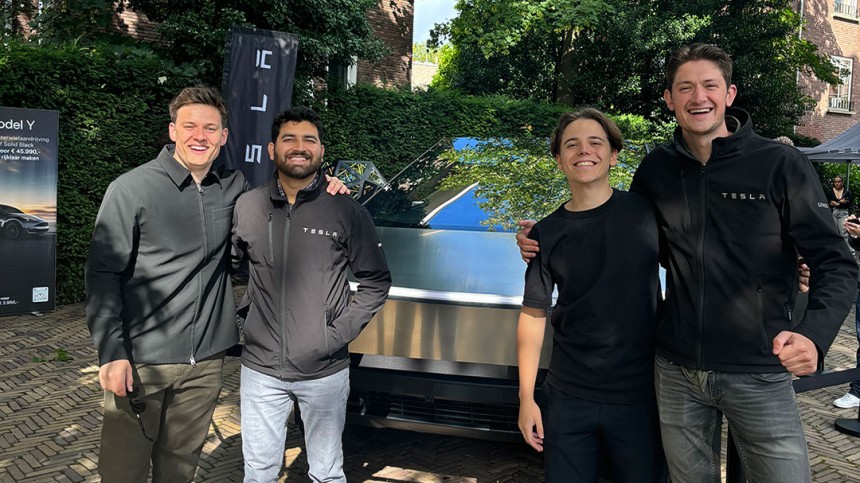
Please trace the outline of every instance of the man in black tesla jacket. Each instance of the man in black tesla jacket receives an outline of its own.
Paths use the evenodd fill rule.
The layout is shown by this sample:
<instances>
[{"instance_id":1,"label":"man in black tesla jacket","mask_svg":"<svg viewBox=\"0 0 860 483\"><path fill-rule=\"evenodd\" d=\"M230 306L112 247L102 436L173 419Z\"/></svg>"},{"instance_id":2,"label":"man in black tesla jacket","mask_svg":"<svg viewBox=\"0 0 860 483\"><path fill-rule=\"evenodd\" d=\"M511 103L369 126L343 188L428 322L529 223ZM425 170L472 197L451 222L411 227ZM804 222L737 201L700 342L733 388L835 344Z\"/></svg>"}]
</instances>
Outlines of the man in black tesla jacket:
<instances>
[{"instance_id":1,"label":"man in black tesla jacket","mask_svg":"<svg viewBox=\"0 0 860 483\"><path fill-rule=\"evenodd\" d=\"M278 170L274 181L240 196L233 215L233 265L246 258L251 262L248 290L239 308L245 339L241 373L241 421L246 482L276 482L282 464L287 418L292 408L292 398L297 399L304 423L310 477L313 481L344 482L341 439L349 387L349 360L347 344L355 338L385 302L392 278L368 211L348 196L325 196L320 169L324 151L322 126L318 115L308 108L296 107L281 113L273 123L269 154ZM347 273L348 267L360 284L351 302Z\"/></svg>"},{"instance_id":2,"label":"man in black tesla jacket","mask_svg":"<svg viewBox=\"0 0 860 483\"><path fill-rule=\"evenodd\" d=\"M738 91L731 83L732 61L726 53L714 45L695 44L679 49L667 62L667 87L663 97L679 124L672 144L658 148L641 162L630 189L646 196L654 203L661 240L661 259L667 271L666 310L657 331L656 386L663 442L673 482L720 481L720 429L723 414L730 423L748 481L810 481L810 473L805 439L790 379L815 372L849 311L858 269L835 227L812 166L798 150L754 134L748 113L730 108ZM809 303L804 319L795 321L792 314L798 283L796 265L798 251L811 268Z\"/></svg>"}]
</instances>

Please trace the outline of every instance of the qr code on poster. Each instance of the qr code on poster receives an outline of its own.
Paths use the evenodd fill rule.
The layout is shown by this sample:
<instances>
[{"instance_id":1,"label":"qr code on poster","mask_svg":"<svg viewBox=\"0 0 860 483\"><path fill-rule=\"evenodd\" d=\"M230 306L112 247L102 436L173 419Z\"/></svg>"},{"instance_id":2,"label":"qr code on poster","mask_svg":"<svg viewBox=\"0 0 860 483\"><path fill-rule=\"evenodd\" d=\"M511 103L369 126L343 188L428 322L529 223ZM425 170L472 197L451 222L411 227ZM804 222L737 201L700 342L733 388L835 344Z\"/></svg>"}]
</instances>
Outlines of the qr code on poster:
<instances>
[{"instance_id":1,"label":"qr code on poster","mask_svg":"<svg viewBox=\"0 0 860 483\"><path fill-rule=\"evenodd\" d=\"M48 302L49 298L49 291L48 287L34 287L32 290L32 303Z\"/></svg>"}]
</instances>

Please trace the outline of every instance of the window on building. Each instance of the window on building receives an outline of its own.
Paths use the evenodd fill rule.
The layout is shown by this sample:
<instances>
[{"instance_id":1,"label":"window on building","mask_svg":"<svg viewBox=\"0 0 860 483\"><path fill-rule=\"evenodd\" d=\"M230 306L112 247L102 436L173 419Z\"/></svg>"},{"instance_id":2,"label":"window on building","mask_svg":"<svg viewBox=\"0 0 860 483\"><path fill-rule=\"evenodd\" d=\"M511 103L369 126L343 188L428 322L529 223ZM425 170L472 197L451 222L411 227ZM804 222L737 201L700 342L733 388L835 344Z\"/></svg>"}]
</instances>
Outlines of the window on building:
<instances>
[{"instance_id":1,"label":"window on building","mask_svg":"<svg viewBox=\"0 0 860 483\"><path fill-rule=\"evenodd\" d=\"M833 110L847 111L851 111L851 91L853 67L853 59L835 56L830 59L838 71L838 75L842 82L841 84L834 84L830 86L829 101L829 108Z\"/></svg>"},{"instance_id":2,"label":"window on building","mask_svg":"<svg viewBox=\"0 0 860 483\"><path fill-rule=\"evenodd\" d=\"M834 13L837 14L852 17L858 17L857 0L835 0Z\"/></svg>"}]
</instances>

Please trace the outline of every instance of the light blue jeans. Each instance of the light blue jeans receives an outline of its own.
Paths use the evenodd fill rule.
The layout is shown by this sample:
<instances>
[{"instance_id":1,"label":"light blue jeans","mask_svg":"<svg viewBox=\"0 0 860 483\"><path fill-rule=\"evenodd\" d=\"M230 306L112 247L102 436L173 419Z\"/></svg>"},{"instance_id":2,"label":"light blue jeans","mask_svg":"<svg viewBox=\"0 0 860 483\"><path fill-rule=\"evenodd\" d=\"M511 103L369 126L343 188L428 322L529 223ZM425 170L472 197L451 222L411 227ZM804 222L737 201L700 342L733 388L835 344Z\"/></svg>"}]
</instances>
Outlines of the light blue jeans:
<instances>
[{"instance_id":1,"label":"light blue jeans","mask_svg":"<svg viewBox=\"0 0 860 483\"><path fill-rule=\"evenodd\" d=\"M671 477L674 483L720 482L720 455L722 416L725 415L735 440L747 481L764 483L809 482L811 478L806 442L800 417L796 404L790 373L728 373L688 369L657 356L655 366L656 389L663 443Z\"/></svg>"},{"instance_id":2,"label":"light blue jeans","mask_svg":"<svg viewBox=\"0 0 860 483\"><path fill-rule=\"evenodd\" d=\"M240 397L242 445L244 461L244 483L263 483L276 482L284 460L284 448L287 432L287 419L293 407L293 397L297 400L304 425L306 447L310 479L314 482L347 482L343 470L342 435L345 423L346 405L349 389L349 368L319 379L299 381L286 381L254 371L243 365L241 369Z\"/></svg>"}]
</instances>

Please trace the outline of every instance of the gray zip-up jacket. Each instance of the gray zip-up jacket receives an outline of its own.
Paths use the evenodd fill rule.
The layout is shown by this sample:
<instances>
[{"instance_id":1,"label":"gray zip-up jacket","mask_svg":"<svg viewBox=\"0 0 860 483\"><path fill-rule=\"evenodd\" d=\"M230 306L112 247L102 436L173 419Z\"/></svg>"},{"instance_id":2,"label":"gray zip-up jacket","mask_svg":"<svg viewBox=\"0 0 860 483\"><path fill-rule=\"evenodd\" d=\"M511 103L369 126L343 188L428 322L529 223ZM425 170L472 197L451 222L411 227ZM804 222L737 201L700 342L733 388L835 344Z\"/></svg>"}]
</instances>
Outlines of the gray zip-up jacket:
<instances>
[{"instance_id":1,"label":"gray zip-up jacket","mask_svg":"<svg viewBox=\"0 0 860 483\"><path fill-rule=\"evenodd\" d=\"M239 307L245 341L242 363L253 370L284 380L305 380L321 378L339 371L349 364L347 346L360 332L386 300L391 280L385 257L370 216L365 208L346 195L331 196L325 193L325 183L318 182L299 192L293 206L280 194L277 181L248 192L238 200L234 214L233 255L234 267L246 257L249 262L249 282L246 294ZM360 285L351 301L346 269L351 270Z\"/></svg>"},{"instance_id":2,"label":"gray zip-up jacket","mask_svg":"<svg viewBox=\"0 0 860 483\"><path fill-rule=\"evenodd\" d=\"M244 175L215 165L198 186L189 172L174 159L172 145L163 149L157 158L120 176L108 187L97 217L86 268L87 303L86 308L88 325L99 354L100 364L123 359L149 364L192 363L223 351L239 342L234 313L235 308L229 275L229 242L233 208L240 194L248 189Z\"/></svg>"}]
</instances>

